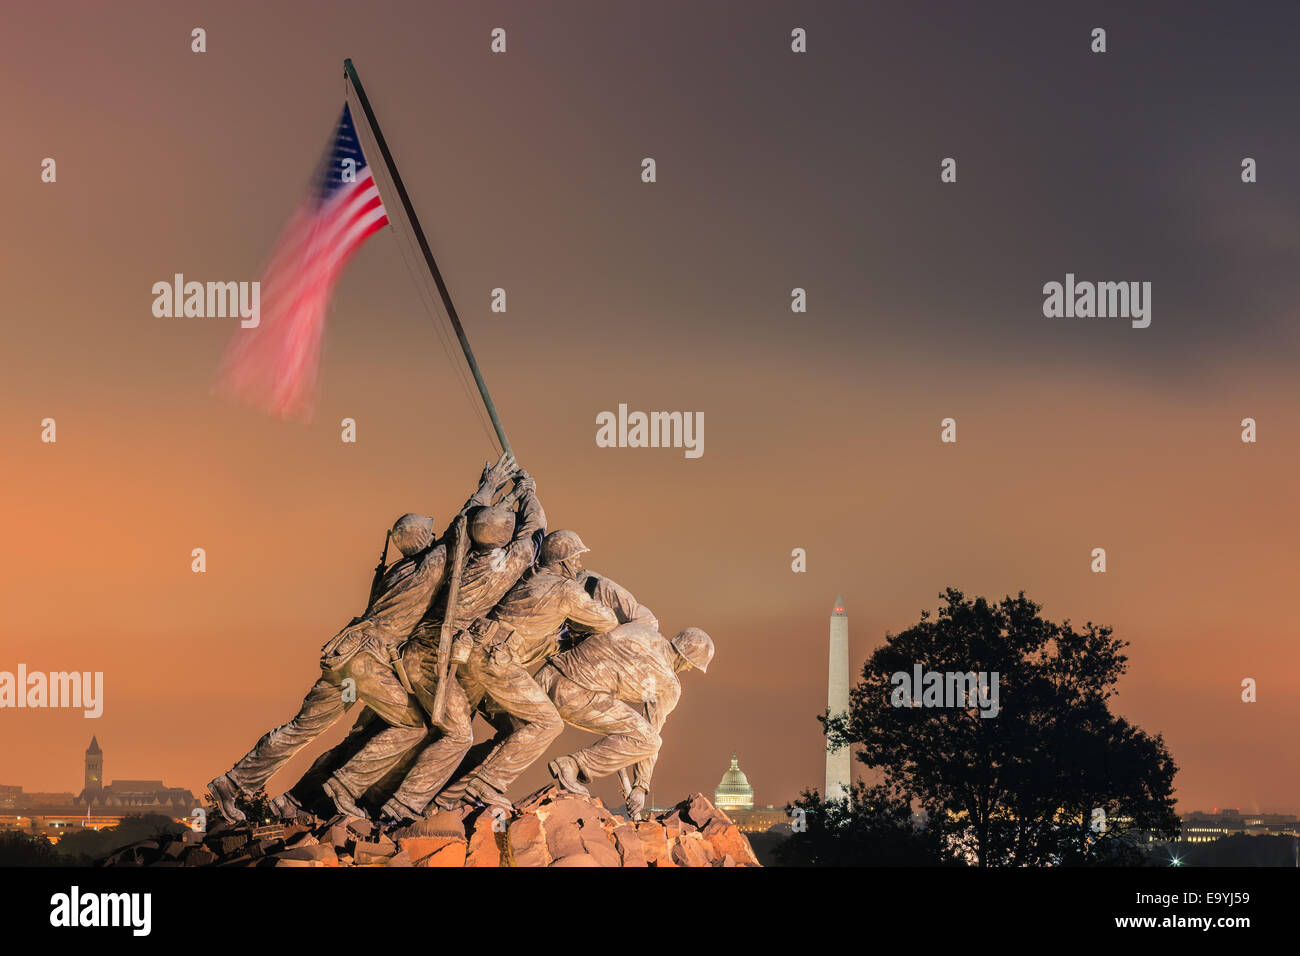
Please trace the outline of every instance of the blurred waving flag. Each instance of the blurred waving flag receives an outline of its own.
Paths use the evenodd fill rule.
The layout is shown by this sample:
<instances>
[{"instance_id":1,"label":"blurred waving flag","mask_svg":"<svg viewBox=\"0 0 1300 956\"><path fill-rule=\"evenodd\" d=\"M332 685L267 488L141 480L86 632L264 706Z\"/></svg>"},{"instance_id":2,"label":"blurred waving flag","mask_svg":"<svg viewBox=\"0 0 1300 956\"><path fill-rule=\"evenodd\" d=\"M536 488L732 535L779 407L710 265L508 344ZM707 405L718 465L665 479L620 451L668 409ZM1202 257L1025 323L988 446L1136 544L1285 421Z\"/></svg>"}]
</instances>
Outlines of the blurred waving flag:
<instances>
[{"instance_id":1,"label":"blurred waving flag","mask_svg":"<svg viewBox=\"0 0 1300 956\"><path fill-rule=\"evenodd\" d=\"M313 188L281 236L261 281L260 322L254 327L237 329L223 360L216 388L219 393L261 407L277 418L311 420L326 311L334 287L345 263L360 245L389 221L359 142L348 105L344 106L335 134L316 171Z\"/></svg>"}]
</instances>

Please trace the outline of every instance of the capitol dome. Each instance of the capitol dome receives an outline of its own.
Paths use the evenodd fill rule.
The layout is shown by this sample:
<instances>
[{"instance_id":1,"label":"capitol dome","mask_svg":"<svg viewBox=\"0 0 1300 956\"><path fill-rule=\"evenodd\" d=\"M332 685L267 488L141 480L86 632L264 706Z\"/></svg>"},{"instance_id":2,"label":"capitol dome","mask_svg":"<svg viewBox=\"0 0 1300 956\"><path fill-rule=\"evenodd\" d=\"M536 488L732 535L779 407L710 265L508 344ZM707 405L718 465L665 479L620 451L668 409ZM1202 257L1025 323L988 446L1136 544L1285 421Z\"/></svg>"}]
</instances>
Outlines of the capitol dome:
<instances>
[{"instance_id":1,"label":"capitol dome","mask_svg":"<svg viewBox=\"0 0 1300 956\"><path fill-rule=\"evenodd\" d=\"M715 792L715 806L721 809L752 809L754 792L744 772L739 769L737 753L733 751L730 768L725 772Z\"/></svg>"}]
</instances>

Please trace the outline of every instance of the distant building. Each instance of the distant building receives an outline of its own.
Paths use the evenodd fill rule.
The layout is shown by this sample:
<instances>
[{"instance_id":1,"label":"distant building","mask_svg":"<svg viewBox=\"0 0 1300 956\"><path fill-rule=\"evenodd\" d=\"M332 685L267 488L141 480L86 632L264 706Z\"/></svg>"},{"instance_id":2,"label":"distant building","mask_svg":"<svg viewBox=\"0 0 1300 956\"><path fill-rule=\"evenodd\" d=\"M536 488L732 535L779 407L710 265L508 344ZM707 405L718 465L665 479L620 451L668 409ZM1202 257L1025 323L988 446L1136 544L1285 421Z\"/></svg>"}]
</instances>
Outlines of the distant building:
<instances>
[{"instance_id":1,"label":"distant building","mask_svg":"<svg viewBox=\"0 0 1300 956\"><path fill-rule=\"evenodd\" d=\"M93 736L84 754L83 769L84 788L79 794L26 792L19 786L0 786L0 830L18 829L57 843L67 832L116 826L126 817L160 813L179 823L187 824L197 801L188 789L166 787L161 780L114 780L111 786L103 786L103 752Z\"/></svg>"},{"instance_id":2,"label":"distant building","mask_svg":"<svg viewBox=\"0 0 1300 956\"><path fill-rule=\"evenodd\" d=\"M29 810L20 815L10 813L0 815L0 829L18 829L35 836L44 837L48 842L56 844L68 833L86 830L97 831L119 825L123 819L122 814L104 815L84 815L79 809L69 813L47 812ZM173 817L179 823L188 823L188 819Z\"/></svg>"},{"instance_id":3,"label":"distant building","mask_svg":"<svg viewBox=\"0 0 1300 956\"><path fill-rule=\"evenodd\" d=\"M85 753L84 764L84 778L83 793L87 793L102 790L103 754L96 737L92 735L92 740Z\"/></svg>"},{"instance_id":4,"label":"distant building","mask_svg":"<svg viewBox=\"0 0 1300 956\"><path fill-rule=\"evenodd\" d=\"M194 795L188 789L167 787L159 780L128 780L124 781L114 780L110 786L103 789L93 800L87 801L88 805L100 810L117 808L154 809L165 812L178 811L182 814L188 814L196 805Z\"/></svg>"},{"instance_id":5,"label":"distant building","mask_svg":"<svg viewBox=\"0 0 1300 956\"><path fill-rule=\"evenodd\" d=\"M726 811L752 809L754 792L745 775L739 768L737 752L733 751L730 768L725 772L715 792L715 806Z\"/></svg>"},{"instance_id":6,"label":"distant building","mask_svg":"<svg viewBox=\"0 0 1300 956\"><path fill-rule=\"evenodd\" d=\"M93 808L101 811L115 809L156 810L160 812L177 812L181 815L189 814L196 804L194 795L188 789L166 787L161 780L114 780L110 786L103 786L103 752L94 736L84 755L84 773L85 787L76 799L76 803L84 805L88 812Z\"/></svg>"},{"instance_id":7,"label":"distant building","mask_svg":"<svg viewBox=\"0 0 1300 956\"><path fill-rule=\"evenodd\" d=\"M734 750L730 767L724 774L715 793L714 805L725 812L741 831L748 833L763 832L774 826L788 822L785 810L771 805L759 807L754 804L754 791L745 774L739 767L737 754Z\"/></svg>"},{"instance_id":8,"label":"distant building","mask_svg":"<svg viewBox=\"0 0 1300 956\"><path fill-rule=\"evenodd\" d=\"M1253 813L1243 814L1235 809L1226 809L1213 812L1194 811L1182 816L1179 842L1194 843L1212 842L1221 838L1238 834L1251 835L1300 835L1300 822L1295 814L1269 813Z\"/></svg>"},{"instance_id":9,"label":"distant building","mask_svg":"<svg viewBox=\"0 0 1300 956\"><path fill-rule=\"evenodd\" d=\"M62 792L22 792L20 787L20 794L16 805L18 809L44 807L72 807L76 802L76 795L70 791Z\"/></svg>"},{"instance_id":10,"label":"distant building","mask_svg":"<svg viewBox=\"0 0 1300 956\"><path fill-rule=\"evenodd\" d=\"M726 811L739 830L746 833L753 833L764 832L776 826L789 823L789 818L783 808L779 808L769 805L765 807L746 810L739 809Z\"/></svg>"}]
</instances>

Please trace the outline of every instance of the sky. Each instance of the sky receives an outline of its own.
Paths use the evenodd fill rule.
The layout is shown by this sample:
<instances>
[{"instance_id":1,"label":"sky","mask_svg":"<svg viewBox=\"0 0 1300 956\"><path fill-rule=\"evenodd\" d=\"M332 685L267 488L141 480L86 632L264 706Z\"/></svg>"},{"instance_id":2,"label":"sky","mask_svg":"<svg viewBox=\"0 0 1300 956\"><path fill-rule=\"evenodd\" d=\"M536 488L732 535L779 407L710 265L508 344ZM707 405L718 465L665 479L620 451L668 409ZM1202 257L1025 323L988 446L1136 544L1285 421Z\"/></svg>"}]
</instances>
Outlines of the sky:
<instances>
[{"instance_id":1,"label":"sky","mask_svg":"<svg viewBox=\"0 0 1300 956\"><path fill-rule=\"evenodd\" d=\"M1295 383L1300 193L1292 11L1207 4L605 3L64 3L6 10L0 53L10 140L0 258L0 515L0 669L104 671L104 716L57 710L0 711L0 782L35 791L80 790L83 749L97 735L108 778L156 778L198 791L295 709L316 676L319 647L363 607L385 528L404 511L430 512L441 526L468 495L492 448L389 230L372 237L346 269L333 302L313 423L282 423L212 396L214 374L237 319L154 317L154 282L255 280L304 190L343 103L345 56L359 69L521 463L534 475L552 528L575 528L591 549L588 564L632 590L669 632L699 625L718 646L709 674L690 673L666 731L652 797L661 803L716 786L735 749L762 806L822 783L828 620L837 592L849 611L851 671L952 587L994 599L1024 590L1051 620L1107 624L1132 645L1114 709L1167 742L1178 765L1179 809L1300 810L1300 616L1295 601L1300 408ZM1070 273L1082 280L1152 282L1152 323L1044 317L1042 286ZM596 415L619 408L703 412L705 453L596 446ZM347 729L342 722L271 781L277 793ZM521 794L548 781L542 760L515 787ZM1092 28L1107 29L1107 53L1090 52ZM1257 420L1258 442L1240 441L1242 418ZM957 182L940 182L942 158L957 160ZM1258 182L1241 182L1242 158L1256 159ZM957 420L957 443L939 441L945 417ZM793 28L807 30L807 53L790 51ZM1095 547L1107 549L1107 573L1090 571ZM656 159L657 182L641 182L642 158ZM1240 700L1245 677L1259 681L1257 702ZM807 313L791 312L793 288L806 289ZM506 53L489 50L494 27L506 29ZM41 182L43 158L57 160L57 182ZM342 419L357 421L357 442L340 441ZM57 420L57 442L39 440L45 417ZM207 572L190 571L195 547L207 550ZM496 287L509 295L505 314L489 310ZM207 52L191 52L193 28L206 30ZM807 572L792 572L793 549L806 549Z\"/></svg>"}]
</instances>

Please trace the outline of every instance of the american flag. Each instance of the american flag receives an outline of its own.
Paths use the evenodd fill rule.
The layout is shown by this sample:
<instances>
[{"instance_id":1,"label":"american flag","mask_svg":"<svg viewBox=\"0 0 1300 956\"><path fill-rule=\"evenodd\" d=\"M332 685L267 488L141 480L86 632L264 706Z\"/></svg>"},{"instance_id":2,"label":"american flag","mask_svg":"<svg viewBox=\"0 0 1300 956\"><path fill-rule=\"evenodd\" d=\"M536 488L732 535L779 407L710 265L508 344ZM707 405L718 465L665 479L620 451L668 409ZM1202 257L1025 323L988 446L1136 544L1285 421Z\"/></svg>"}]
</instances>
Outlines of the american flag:
<instances>
[{"instance_id":1,"label":"american flag","mask_svg":"<svg viewBox=\"0 0 1300 956\"><path fill-rule=\"evenodd\" d=\"M258 326L237 329L223 361L216 391L261 407L278 418L311 419L326 311L335 282L354 250L389 221L356 133L349 107L345 103L335 134L317 169L311 191L279 239L261 282L261 314Z\"/></svg>"}]
</instances>

